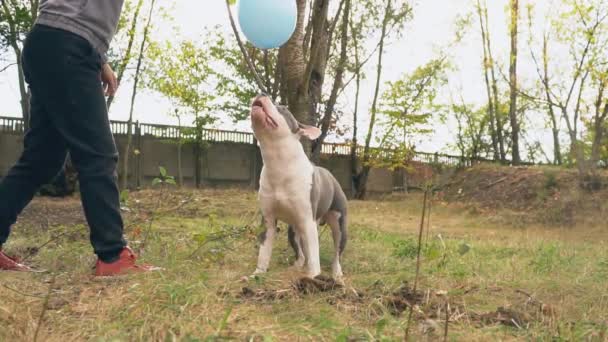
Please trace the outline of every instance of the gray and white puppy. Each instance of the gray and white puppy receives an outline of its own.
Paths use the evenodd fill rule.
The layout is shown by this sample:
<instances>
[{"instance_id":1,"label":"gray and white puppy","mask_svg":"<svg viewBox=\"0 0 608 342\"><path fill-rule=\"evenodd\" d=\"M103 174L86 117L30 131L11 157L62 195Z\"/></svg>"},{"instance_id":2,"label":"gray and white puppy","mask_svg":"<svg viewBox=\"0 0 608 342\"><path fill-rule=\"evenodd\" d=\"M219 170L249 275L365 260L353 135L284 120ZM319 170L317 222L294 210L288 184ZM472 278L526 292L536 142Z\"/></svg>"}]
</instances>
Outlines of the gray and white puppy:
<instances>
[{"instance_id":1,"label":"gray and white puppy","mask_svg":"<svg viewBox=\"0 0 608 342\"><path fill-rule=\"evenodd\" d=\"M335 280L341 282L343 275L340 263L340 258L346 245L347 237L347 199L338 182L328 170L314 165L309 161L300 142L301 138L315 140L321 133L318 128L299 123L286 107L275 105L267 95L259 95L253 101L250 115L253 131L259 143L264 164L261 174L259 194L259 201L267 230L263 236L255 274L264 273L268 270L272 252L272 245L276 232L277 220L287 223L289 227L289 240L297 256L295 266L304 267L308 277L315 277L321 274L318 229L319 224L329 224L332 229L335 251L332 267L332 274Z\"/></svg>"}]
</instances>

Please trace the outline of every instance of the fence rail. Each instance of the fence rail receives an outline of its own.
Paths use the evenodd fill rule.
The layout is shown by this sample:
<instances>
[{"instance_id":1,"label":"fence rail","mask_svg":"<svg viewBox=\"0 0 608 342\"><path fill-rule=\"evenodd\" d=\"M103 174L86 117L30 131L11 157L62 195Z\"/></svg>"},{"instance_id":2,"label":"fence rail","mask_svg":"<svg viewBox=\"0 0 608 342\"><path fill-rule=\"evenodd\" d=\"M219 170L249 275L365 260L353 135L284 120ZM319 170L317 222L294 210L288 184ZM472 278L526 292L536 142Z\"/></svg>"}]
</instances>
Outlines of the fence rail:
<instances>
[{"instance_id":1,"label":"fence rail","mask_svg":"<svg viewBox=\"0 0 608 342\"><path fill-rule=\"evenodd\" d=\"M177 140L181 138L185 140L196 139L196 133L192 127L182 127L169 125L151 124L135 122L131 124L131 135L143 137L151 137L170 140ZM407 158L412 161L430 164L439 164L449 166L470 166L478 162L489 161L484 159L475 160L458 156L436 153L414 152ZM200 132L201 140L208 142L226 142L246 144L255 144L255 138L253 134L248 132L231 131L212 129L204 129ZM23 118L5 117L0 117L0 133L17 134L23 134L24 130ZM338 155L347 156L351 154L352 145L343 143L324 143L321 149L321 153L327 155ZM110 122L112 132L116 135L127 135L129 130L129 122L112 120ZM370 152L375 156L381 158L389 158L396 152L392 150L386 149L370 148ZM357 146L356 150L356 154L361 157L364 153L364 146Z\"/></svg>"},{"instance_id":2,"label":"fence rail","mask_svg":"<svg viewBox=\"0 0 608 342\"><path fill-rule=\"evenodd\" d=\"M24 131L24 124L23 119L19 118L5 117L0 117L0 132L5 133L23 133Z\"/></svg>"}]
</instances>

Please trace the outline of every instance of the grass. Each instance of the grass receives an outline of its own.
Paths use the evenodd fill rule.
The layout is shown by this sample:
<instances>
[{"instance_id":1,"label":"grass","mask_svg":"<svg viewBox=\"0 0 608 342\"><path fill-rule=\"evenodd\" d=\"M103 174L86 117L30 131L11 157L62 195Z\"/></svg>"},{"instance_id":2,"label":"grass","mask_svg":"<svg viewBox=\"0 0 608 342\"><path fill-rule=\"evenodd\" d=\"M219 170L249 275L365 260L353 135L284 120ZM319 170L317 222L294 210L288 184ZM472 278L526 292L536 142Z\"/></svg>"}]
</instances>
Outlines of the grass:
<instances>
[{"instance_id":1,"label":"grass","mask_svg":"<svg viewBox=\"0 0 608 342\"><path fill-rule=\"evenodd\" d=\"M50 284L52 290L39 334L39 341L200 341L229 339L261 341L298 340L342 341L359 340L402 340L407 318L390 304L397 290L414 279L417 232L421 207L421 195L391 196L382 201L350 202L350 240L342 263L348 283L346 288L312 294L302 294L293 289L292 284L300 275L288 266L294 261L283 227L276 241L270 274L245 283L240 280L256 268L258 222L255 194L238 190L174 192L163 195L162 215L156 217L141 257L143 261L164 267L163 272L110 281L97 281L90 277L95 258L91 253L86 228L77 218L78 200L54 201L38 199L16 227L6 250L23 256L35 252L29 262L49 272L38 274L0 273L0 341L32 340ZM429 301L433 293L446 290L452 308L449 337L452 341L525 340L573 341L578 340L605 341L608 337L608 252L604 217L595 225L560 227L531 226L515 228L499 218L500 213L484 214L437 202L433 206L429 238L423 246L420 288ZM128 238L136 249L147 228L146 221L159 195L153 191L130 194L126 216ZM437 306L422 303L411 331L413 340L441 340L444 320L436 317ZM325 274L329 273L332 246L330 232L322 228L322 264ZM517 324L499 323L497 308L508 308L526 317ZM48 223L39 212L54 212ZM248 296L242 295L244 286L256 294ZM34 248L53 240L39 251Z\"/></svg>"}]
</instances>

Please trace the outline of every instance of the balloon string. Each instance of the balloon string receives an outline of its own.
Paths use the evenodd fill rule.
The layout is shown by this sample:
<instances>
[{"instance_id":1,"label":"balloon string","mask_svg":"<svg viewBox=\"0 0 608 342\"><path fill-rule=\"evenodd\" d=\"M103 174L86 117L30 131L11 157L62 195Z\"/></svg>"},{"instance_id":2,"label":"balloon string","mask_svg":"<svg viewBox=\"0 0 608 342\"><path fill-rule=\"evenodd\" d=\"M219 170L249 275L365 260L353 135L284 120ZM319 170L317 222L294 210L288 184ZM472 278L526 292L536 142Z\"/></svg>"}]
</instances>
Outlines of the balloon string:
<instances>
[{"instance_id":1,"label":"balloon string","mask_svg":"<svg viewBox=\"0 0 608 342\"><path fill-rule=\"evenodd\" d=\"M254 66L253 62L246 49L241 39L236 26L231 9L229 0L226 0L226 3L231 25L233 31L241 51L247 64L250 71L254 76L257 85L262 92L268 94L268 89L266 89L262 80Z\"/></svg>"}]
</instances>

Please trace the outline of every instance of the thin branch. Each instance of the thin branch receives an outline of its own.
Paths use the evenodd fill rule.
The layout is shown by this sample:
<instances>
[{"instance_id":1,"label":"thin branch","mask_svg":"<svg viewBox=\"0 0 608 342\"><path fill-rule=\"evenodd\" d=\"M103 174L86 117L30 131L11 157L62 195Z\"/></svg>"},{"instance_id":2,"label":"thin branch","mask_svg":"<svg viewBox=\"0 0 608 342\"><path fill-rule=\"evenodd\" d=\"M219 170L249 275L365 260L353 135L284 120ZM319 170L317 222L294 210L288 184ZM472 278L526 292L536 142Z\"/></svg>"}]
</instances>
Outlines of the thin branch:
<instances>
[{"instance_id":1,"label":"thin branch","mask_svg":"<svg viewBox=\"0 0 608 342\"><path fill-rule=\"evenodd\" d=\"M268 50L264 50L263 53L264 67L266 83L266 87L268 90L272 89L271 73L270 63Z\"/></svg>"},{"instance_id":2,"label":"thin branch","mask_svg":"<svg viewBox=\"0 0 608 342\"><path fill-rule=\"evenodd\" d=\"M0 69L0 73L5 71L11 67L17 65L16 61L15 63L11 63Z\"/></svg>"},{"instance_id":3,"label":"thin branch","mask_svg":"<svg viewBox=\"0 0 608 342\"><path fill-rule=\"evenodd\" d=\"M131 52L134 44L139 14L143 5L143 0L139 0L132 19L131 26L129 33L129 40L126 49L125 54L121 62L118 67L117 74L117 83L120 84L123 78L128 66L132 56ZM106 103L108 110L110 109L113 102L115 98L115 93L114 95L109 96Z\"/></svg>"},{"instance_id":4,"label":"thin branch","mask_svg":"<svg viewBox=\"0 0 608 342\"><path fill-rule=\"evenodd\" d=\"M281 52L280 50L277 54L277 58L274 73L275 71L274 79L274 83L272 89L271 95L274 102L276 100L279 94L280 86L282 81L281 76L281 62L280 64L281 58ZM284 101L287 99L283 99Z\"/></svg>"},{"instance_id":5,"label":"thin branch","mask_svg":"<svg viewBox=\"0 0 608 342\"><path fill-rule=\"evenodd\" d=\"M586 70L585 74L581 80L580 85L577 101L575 108L574 117L573 119L574 129L575 134L579 130L577 129L578 123L578 119L580 115L580 109L582 101L582 98L586 81L590 73L590 70Z\"/></svg>"},{"instance_id":6,"label":"thin branch","mask_svg":"<svg viewBox=\"0 0 608 342\"><path fill-rule=\"evenodd\" d=\"M363 68L371 59L376 53L380 47L380 43L378 43L371 53L361 62L359 64L355 69L352 75L348 81L344 83L344 84L338 96L342 95L342 94L350 84L350 83L356 79L358 74L360 74L360 73Z\"/></svg>"},{"instance_id":7,"label":"thin branch","mask_svg":"<svg viewBox=\"0 0 608 342\"><path fill-rule=\"evenodd\" d=\"M332 22L328 31L328 41L326 53L326 56L330 56L333 46L332 41L333 43L333 37L340 15L343 10L343 7L346 0L341 0L338 10Z\"/></svg>"},{"instance_id":8,"label":"thin branch","mask_svg":"<svg viewBox=\"0 0 608 342\"><path fill-rule=\"evenodd\" d=\"M308 55L312 32L312 28L313 8L314 8L313 4L313 0L309 0L309 13L307 25L306 25L304 38L303 45L303 54L306 59Z\"/></svg>"},{"instance_id":9,"label":"thin branch","mask_svg":"<svg viewBox=\"0 0 608 342\"><path fill-rule=\"evenodd\" d=\"M334 31L337 26L338 21L345 3L345 0L341 0L339 7L335 16L332 20L331 24L330 25L330 31Z\"/></svg>"},{"instance_id":10,"label":"thin branch","mask_svg":"<svg viewBox=\"0 0 608 342\"><path fill-rule=\"evenodd\" d=\"M557 98L557 97L549 86L549 81L547 75L543 75L541 71L539 63L537 58L531 46L530 51L530 53L536 68L537 74L543 84L543 85L552 97Z\"/></svg>"},{"instance_id":11,"label":"thin branch","mask_svg":"<svg viewBox=\"0 0 608 342\"><path fill-rule=\"evenodd\" d=\"M311 80L315 65L322 52L321 48L323 45L321 41L321 35L325 32L328 7L328 2L320 0L316 0L314 4L315 10L318 5L321 10L321 14L320 18L315 18L319 22L313 22L311 42L312 42L308 64L307 64L302 82L300 85L301 89L308 89Z\"/></svg>"},{"instance_id":12,"label":"thin branch","mask_svg":"<svg viewBox=\"0 0 608 342\"><path fill-rule=\"evenodd\" d=\"M355 69L352 75L348 81L344 83L344 84L338 95L338 97L340 97L352 82L357 78L357 74L359 74L365 65L369 62L379 49L380 47L380 42L378 42L372 51ZM394 26L393 26L387 30L387 36L389 36L394 28L396 27ZM354 32L354 29L350 30Z\"/></svg>"},{"instance_id":13,"label":"thin branch","mask_svg":"<svg viewBox=\"0 0 608 342\"><path fill-rule=\"evenodd\" d=\"M576 84L581 74L587 56L590 50L591 45L594 39L596 30L600 26L601 22L598 21L589 31L588 36L585 47L581 56L577 67L575 70L575 76L571 85L570 90L566 99L565 105L567 106L569 103L573 94Z\"/></svg>"},{"instance_id":14,"label":"thin branch","mask_svg":"<svg viewBox=\"0 0 608 342\"><path fill-rule=\"evenodd\" d=\"M334 113L335 106L338 98L338 94L343 81L343 76L347 59L348 33L350 10L350 0L343 0L340 6L346 1L346 3L343 17L340 55L336 69L336 73L330 96L325 109L325 113L321 121L322 125L322 133L315 145L313 151L313 155L315 159L319 156L323 142L327 135L329 129L331 118Z\"/></svg>"}]
</instances>

